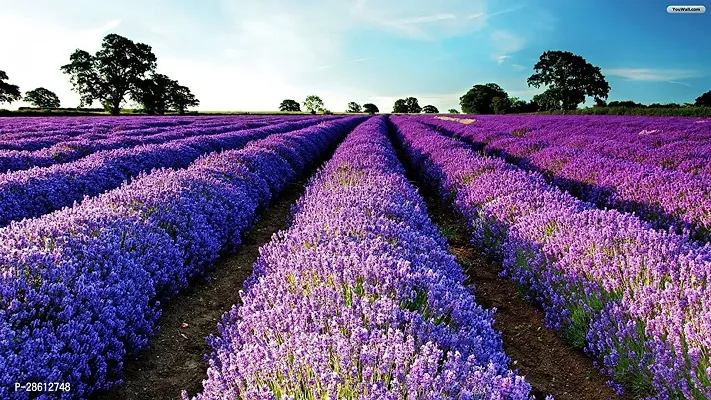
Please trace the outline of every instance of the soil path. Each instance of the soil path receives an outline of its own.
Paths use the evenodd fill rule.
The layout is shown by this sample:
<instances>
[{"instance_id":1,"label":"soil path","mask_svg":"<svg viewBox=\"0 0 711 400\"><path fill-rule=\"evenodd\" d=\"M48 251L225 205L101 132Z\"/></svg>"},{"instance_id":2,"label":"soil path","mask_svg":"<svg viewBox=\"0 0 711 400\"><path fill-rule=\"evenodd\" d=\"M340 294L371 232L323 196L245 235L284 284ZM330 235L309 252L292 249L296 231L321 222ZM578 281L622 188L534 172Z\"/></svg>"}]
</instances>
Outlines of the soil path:
<instances>
[{"instance_id":1,"label":"soil path","mask_svg":"<svg viewBox=\"0 0 711 400\"><path fill-rule=\"evenodd\" d=\"M259 254L258 249L271 240L272 234L287 227L286 220L290 212L290 207L303 193L306 180L302 179L290 186L268 207L257 224L243 238L243 242L236 252L219 260L210 275L210 280L201 280L194 282L179 295L164 303L162 315L159 321L160 330L150 341L149 347L135 356L128 357L124 363L124 383L108 392L97 394L94 398L103 400L126 399L141 400L180 399L181 391L186 389L191 396L202 391L202 380L206 378L207 364L203 356L211 351L205 340L208 335L217 333L217 325L223 314L234 304L240 304L238 292L242 287L243 282L251 275L253 265ZM183 329L183 323L189 324Z\"/></svg>"},{"instance_id":2,"label":"soil path","mask_svg":"<svg viewBox=\"0 0 711 400\"><path fill-rule=\"evenodd\" d=\"M466 233L454 211L448 206L421 188L428 206L430 216L447 238L452 252L468 275L469 283L474 285L477 302L486 308L496 307L494 328L502 333L504 349L512 360L511 368L517 369L533 387L533 393L537 399L544 399L547 394L553 395L556 400L579 400L632 399L628 396L618 396L606 383L607 379L593 364L591 359L582 352L569 347L556 332L545 327L542 312L525 300L513 282L507 278L498 276L501 269L500 263L487 258L467 240Z\"/></svg>"}]
</instances>

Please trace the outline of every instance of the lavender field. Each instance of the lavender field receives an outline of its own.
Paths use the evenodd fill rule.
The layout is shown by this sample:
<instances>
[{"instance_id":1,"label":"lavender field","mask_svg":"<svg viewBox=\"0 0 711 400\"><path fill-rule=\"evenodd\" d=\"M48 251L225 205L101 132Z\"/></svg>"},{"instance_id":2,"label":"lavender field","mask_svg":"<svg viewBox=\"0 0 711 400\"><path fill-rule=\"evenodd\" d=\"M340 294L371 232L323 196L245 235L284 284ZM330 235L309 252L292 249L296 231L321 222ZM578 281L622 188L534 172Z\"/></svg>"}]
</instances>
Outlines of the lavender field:
<instances>
[{"instance_id":1,"label":"lavender field","mask_svg":"<svg viewBox=\"0 0 711 400\"><path fill-rule=\"evenodd\" d=\"M199 388L185 383L176 366L176 380L163 377L158 386L165 398L206 399L508 399L592 398L711 399L711 119L666 117L515 115L347 115L257 115L144 117L0 118L0 399L117 398L126 372L142 354L158 359L156 336L167 328L210 347L202 364L195 366ZM496 309L479 287L471 268L452 247L450 230L461 230L468 246L516 287L534 316L560 339L560 345L527 333L542 351L557 346L584 359L587 377L605 387L584 393L568 376L567 359L551 360L557 370L545 370L521 359L500 314L515 321L524 309ZM222 317L194 339L188 337L193 321L174 328L163 309L189 307L180 296L199 289L218 267L248 244L259 221L269 216L280 197L301 190L289 210L286 229L268 229L242 280L226 290L236 295L235 306L217 309ZM27 390L20 384L57 382L55 389ZM453 213L456 226L439 225L442 210ZM169 355L180 361L180 346Z\"/></svg>"}]
</instances>

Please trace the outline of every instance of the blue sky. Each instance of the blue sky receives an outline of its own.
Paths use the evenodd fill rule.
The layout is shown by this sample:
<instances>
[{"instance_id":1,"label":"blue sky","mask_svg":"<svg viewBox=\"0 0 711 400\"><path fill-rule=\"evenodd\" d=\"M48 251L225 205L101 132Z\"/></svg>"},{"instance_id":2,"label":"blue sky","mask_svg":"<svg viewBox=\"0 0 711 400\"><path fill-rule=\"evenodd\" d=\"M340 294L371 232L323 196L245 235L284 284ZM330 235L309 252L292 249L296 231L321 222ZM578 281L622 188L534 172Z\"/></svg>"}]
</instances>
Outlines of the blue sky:
<instances>
[{"instance_id":1,"label":"blue sky","mask_svg":"<svg viewBox=\"0 0 711 400\"><path fill-rule=\"evenodd\" d=\"M546 50L570 50L602 68L612 88L609 100L632 100L640 102L691 102L702 93L711 89L711 10L703 14L668 14L665 9L671 3L654 0L506 0L171 0L105 2L85 0L42 0L22 1L0 0L0 68L24 91L41 86L57 92L65 107L78 105L78 97L59 68L77 47L92 52L98 50L103 35L114 32L151 45L158 58L158 70L190 87L202 102L201 110L275 110L282 99L291 98L301 102L309 94L321 95L330 110L343 111L349 101L376 103L382 111L391 111L396 98L418 96L421 105L432 104L440 109L459 108L459 97L473 85L495 81L512 95L527 99L544 89L529 88L525 82L540 54ZM693 5L711 6L711 0L694 1ZM13 103L11 109L24 104Z\"/></svg>"}]
</instances>

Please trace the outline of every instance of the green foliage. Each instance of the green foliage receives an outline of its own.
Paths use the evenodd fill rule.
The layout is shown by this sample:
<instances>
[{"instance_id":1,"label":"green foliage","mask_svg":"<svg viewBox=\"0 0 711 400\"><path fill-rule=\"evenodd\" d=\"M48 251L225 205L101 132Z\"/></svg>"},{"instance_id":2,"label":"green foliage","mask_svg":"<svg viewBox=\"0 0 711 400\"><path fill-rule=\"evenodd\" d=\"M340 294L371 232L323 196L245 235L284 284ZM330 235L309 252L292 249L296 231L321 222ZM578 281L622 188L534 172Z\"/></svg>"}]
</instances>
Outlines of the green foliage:
<instances>
[{"instance_id":1,"label":"green foliage","mask_svg":"<svg viewBox=\"0 0 711 400\"><path fill-rule=\"evenodd\" d=\"M176 81L163 74L154 73L149 78L141 80L134 91L130 94L132 99L143 106L143 111L147 114L152 115L156 114L163 115L169 110L174 110L180 114L184 114L187 108L199 105L199 102L187 87L181 85Z\"/></svg>"},{"instance_id":2,"label":"green foliage","mask_svg":"<svg viewBox=\"0 0 711 400\"><path fill-rule=\"evenodd\" d=\"M427 105L422 108L422 112L427 113L438 114L439 112L439 111L435 106L431 105Z\"/></svg>"},{"instance_id":3,"label":"green foliage","mask_svg":"<svg viewBox=\"0 0 711 400\"><path fill-rule=\"evenodd\" d=\"M449 108L448 113L453 114L459 114L459 111L455 109L450 109Z\"/></svg>"},{"instance_id":4,"label":"green foliage","mask_svg":"<svg viewBox=\"0 0 711 400\"><path fill-rule=\"evenodd\" d=\"M57 95L53 92L49 90L42 87L40 87L25 93L24 100L25 101L37 107L45 109L55 108L59 108L61 104L59 99Z\"/></svg>"},{"instance_id":5,"label":"green foliage","mask_svg":"<svg viewBox=\"0 0 711 400\"><path fill-rule=\"evenodd\" d=\"M178 83L163 74L153 74L150 78L140 80L136 87L136 90L130 94L132 99L143 106L144 113L151 115L156 114L161 115L165 113L168 107L169 98L169 94L173 86Z\"/></svg>"},{"instance_id":6,"label":"green foliage","mask_svg":"<svg viewBox=\"0 0 711 400\"><path fill-rule=\"evenodd\" d=\"M559 110L554 110L548 111L542 110L541 114L572 114L595 115L629 115L652 116L673 116L696 117L711 117L711 107L684 106L686 107L650 107L642 108L620 107L592 107L569 111Z\"/></svg>"},{"instance_id":7,"label":"green foliage","mask_svg":"<svg viewBox=\"0 0 711 400\"><path fill-rule=\"evenodd\" d=\"M375 104L371 103L367 103L363 105L363 112L369 113L370 114L374 114L379 112L379 110L377 106Z\"/></svg>"},{"instance_id":8,"label":"green foliage","mask_svg":"<svg viewBox=\"0 0 711 400\"><path fill-rule=\"evenodd\" d=\"M308 95L303 103L304 107L312 114L323 111L325 108L323 100L319 96L313 95Z\"/></svg>"},{"instance_id":9,"label":"green foliage","mask_svg":"<svg viewBox=\"0 0 711 400\"><path fill-rule=\"evenodd\" d=\"M694 105L696 106L700 106L711 107L711 90L701 95L701 96L695 99L695 101Z\"/></svg>"},{"instance_id":10,"label":"green foliage","mask_svg":"<svg viewBox=\"0 0 711 400\"><path fill-rule=\"evenodd\" d=\"M290 99L286 99L281 102L279 109L282 112L301 112L300 104L294 100Z\"/></svg>"},{"instance_id":11,"label":"green foliage","mask_svg":"<svg viewBox=\"0 0 711 400\"><path fill-rule=\"evenodd\" d=\"M333 112L327 109L323 109L322 112L325 115L333 115Z\"/></svg>"},{"instance_id":12,"label":"green foliage","mask_svg":"<svg viewBox=\"0 0 711 400\"><path fill-rule=\"evenodd\" d=\"M199 106L200 102L188 87L180 85L175 80L175 84L171 88L169 93L168 104L170 109L175 110L179 114L185 114L187 108Z\"/></svg>"},{"instance_id":13,"label":"green foliage","mask_svg":"<svg viewBox=\"0 0 711 400\"><path fill-rule=\"evenodd\" d=\"M362 112L362 109L360 105L354 102L349 102L347 106L347 108L346 112L349 113L358 113Z\"/></svg>"},{"instance_id":14,"label":"green foliage","mask_svg":"<svg viewBox=\"0 0 711 400\"><path fill-rule=\"evenodd\" d=\"M94 56L83 50L77 49L70 57L70 63L60 67L61 71L69 75L74 91L81 95L81 105L90 104L95 100L99 100L103 104L107 105L112 115L118 115L125 98L128 94L136 96L139 91L139 87L147 74L155 70L157 59L149 45L134 42L117 34L109 34L102 40L102 48Z\"/></svg>"},{"instance_id":15,"label":"green foliage","mask_svg":"<svg viewBox=\"0 0 711 400\"><path fill-rule=\"evenodd\" d=\"M11 103L20 100L21 96L21 93L18 86L9 83L4 81L9 79L7 75L4 71L0 70L0 104L5 103Z\"/></svg>"},{"instance_id":16,"label":"green foliage","mask_svg":"<svg viewBox=\"0 0 711 400\"><path fill-rule=\"evenodd\" d=\"M400 99L396 100L395 105L394 103L393 113L410 113L419 114L423 109L420 107L417 99L413 97L409 97L405 99Z\"/></svg>"},{"instance_id":17,"label":"green foliage","mask_svg":"<svg viewBox=\"0 0 711 400\"><path fill-rule=\"evenodd\" d=\"M460 98L460 104L462 112L466 114L490 114L494 113L493 102L495 97L508 98L508 94L498 85L494 83L488 83L483 85L475 85L466 93Z\"/></svg>"},{"instance_id":18,"label":"green foliage","mask_svg":"<svg viewBox=\"0 0 711 400\"><path fill-rule=\"evenodd\" d=\"M534 66L534 74L527 79L528 85L538 88L542 85L548 86L547 97L553 99L565 110L575 110L580 103L584 103L586 95L598 99L607 99L610 87L599 67L594 66L586 61L583 57L566 51L545 51L540 57L539 61Z\"/></svg>"},{"instance_id":19,"label":"green foliage","mask_svg":"<svg viewBox=\"0 0 711 400\"><path fill-rule=\"evenodd\" d=\"M539 94L533 96L532 102L535 103L540 111L548 111L563 110L562 101L558 93L557 89L549 88L549 89Z\"/></svg>"},{"instance_id":20,"label":"green foliage","mask_svg":"<svg viewBox=\"0 0 711 400\"><path fill-rule=\"evenodd\" d=\"M502 97L498 96L493 98L492 103L492 109L495 114L505 114L509 112L512 106L512 103L510 97Z\"/></svg>"}]
</instances>

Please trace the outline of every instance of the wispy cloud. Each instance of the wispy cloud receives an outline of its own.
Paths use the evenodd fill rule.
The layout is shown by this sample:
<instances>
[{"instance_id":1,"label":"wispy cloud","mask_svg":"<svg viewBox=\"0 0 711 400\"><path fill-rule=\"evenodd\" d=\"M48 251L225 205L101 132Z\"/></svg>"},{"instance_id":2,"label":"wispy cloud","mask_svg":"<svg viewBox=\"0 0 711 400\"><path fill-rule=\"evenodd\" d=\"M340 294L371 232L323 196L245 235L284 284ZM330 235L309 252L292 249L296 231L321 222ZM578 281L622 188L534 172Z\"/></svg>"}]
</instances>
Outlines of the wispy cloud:
<instances>
[{"instance_id":1,"label":"wispy cloud","mask_svg":"<svg viewBox=\"0 0 711 400\"><path fill-rule=\"evenodd\" d=\"M335 67L352 64L364 62L372 59L375 57L362 57L364 58L359 58L341 63L332 64L328 65L324 65L316 67L316 70L323 70Z\"/></svg>"},{"instance_id":2,"label":"wispy cloud","mask_svg":"<svg viewBox=\"0 0 711 400\"><path fill-rule=\"evenodd\" d=\"M496 30L491 35L491 40L494 51L492 55L499 65L503 64L506 60L510 58L510 54L522 50L525 44L525 39L510 32L505 30Z\"/></svg>"},{"instance_id":3,"label":"wispy cloud","mask_svg":"<svg viewBox=\"0 0 711 400\"><path fill-rule=\"evenodd\" d=\"M663 69L641 68L612 68L608 69L604 69L603 74L624 78L630 81L640 81L661 82L680 83L680 80L695 78L702 76L700 72L695 70L681 69Z\"/></svg>"}]
</instances>

